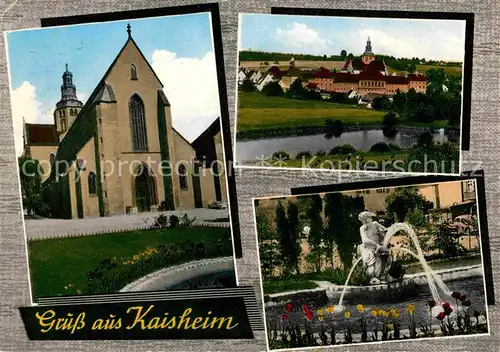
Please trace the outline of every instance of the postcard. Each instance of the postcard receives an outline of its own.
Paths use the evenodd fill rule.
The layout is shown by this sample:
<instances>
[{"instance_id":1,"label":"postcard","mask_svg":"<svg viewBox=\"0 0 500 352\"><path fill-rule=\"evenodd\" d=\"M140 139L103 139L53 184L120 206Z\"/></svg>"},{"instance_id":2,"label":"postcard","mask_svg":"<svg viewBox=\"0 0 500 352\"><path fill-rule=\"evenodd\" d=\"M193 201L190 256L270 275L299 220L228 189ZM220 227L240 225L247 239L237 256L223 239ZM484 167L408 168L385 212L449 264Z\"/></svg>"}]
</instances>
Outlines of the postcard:
<instances>
[{"instance_id":1,"label":"postcard","mask_svg":"<svg viewBox=\"0 0 500 352\"><path fill-rule=\"evenodd\" d=\"M460 174L461 150L467 150L469 133L473 18L467 14L411 13L333 10L318 11L295 9L282 15L277 7L272 14L239 14L239 28L237 90L237 110L235 157L238 167L322 169L379 172L403 172L415 174Z\"/></svg>"},{"instance_id":2,"label":"postcard","mask_svg":"<svg viewBox=\"0 0 500 352\"><path fill-rule=\"evenodd\" d=\"M489 334L488 307L492 285L490 256L485 252L488 232L485 218L484 189L479 188L477 178L465 177L461 179L415 183L408 177L406 184L392 185L387 180L365 182L363 188L355 187L356 183L348 184L342 190L308 193L304 190L291 196L254 198L254 207L268 348L272 350L284 350L307 347L385 342L407 339L437 338L466 335Z\"/></svg>"},{"instance_id":3,"label":"postcard","mask_svg":"<svg viewBox=\"0 0 500 352\"><path fill-rule=\"evenodd\" d=\"M220 29L214 33L211 8L193 6L161 16L161 11L144 18L137 10L127 19L110 19L81 24L77 23L6 32L6 37L16 152L19 162L19 177L26 238L32 303L50 297L90 296L102 294L225 288L236 287L235 250L239 252L235 227L237 223L233 175L230 171L232 155L230 136L224 132L229 122L225 98L218 93L226 90L218 72L222 62ZM188 82L199 82L196 91Z\"/></svg>"}]
</instances>

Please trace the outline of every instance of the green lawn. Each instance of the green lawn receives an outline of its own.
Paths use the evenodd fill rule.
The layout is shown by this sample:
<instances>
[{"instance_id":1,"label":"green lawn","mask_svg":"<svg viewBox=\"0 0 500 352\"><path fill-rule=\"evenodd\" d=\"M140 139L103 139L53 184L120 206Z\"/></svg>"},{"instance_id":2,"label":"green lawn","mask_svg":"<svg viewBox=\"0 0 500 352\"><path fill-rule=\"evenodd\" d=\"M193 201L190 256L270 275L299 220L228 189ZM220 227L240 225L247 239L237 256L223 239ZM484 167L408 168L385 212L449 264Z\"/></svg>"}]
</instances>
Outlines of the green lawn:
<instances>
[{"instance_id":1,"label":"green lawn","mask_svg":"<svg viewBox=\"0 0 500 352\"><path fill-rule=\"evenodd\" d=\"M287 279L289 280L272 281L268 281L263 283L264 294L270 294L307 289L313 289L318 287L318 285L311 281L304 281L300 279Z\"/></svg>"},{"instance_id":2,"label":"green lawn","mask_svg":"<svg viewBox=\"0 0 500 352\"><path fill-rule=\"evenodd\" d=\"M359 125L380 125L386 112L365 108L361 106L333 103L311 100L300 100L281 97L268 97L258 92L248 93L240 91L238 97L238 111L237 130L241 133L258 130L288 129L313 127L325 127L325 119L340 119L345 126L358 124ZM436 121L432 124L414 123L402 123L408 126L418 126L436 128L447 127L447 120L443 121Z\"/></svg>"},{"instance_id":3,"label":"green lawn","mask_svg":"<svg viewBox=\"0 0 500 352\"><path fill-rule=\"evenodd\" d=\"M197 243L202 241L207 245L220 239L225 240L231 237L230 228L194 228L180 228L145 230L57 239L37 240L28 242L29 259L32 289L35 297L51 296L69 294L76 294L78 290L83 291L87 281L86 272L95 269L103 259L116 257L117 260L128 259L146 249L155 247L162 244L175 244L190 240ZM64 289L68 284L72 284L71 289Z\"/></svg>"},{"instance_id":4,"label":"green lawn","mask_svg":"<svg viewBox=\"0 0 500 352\"><path fill-rule=\"evenodd\" d=\"M428 70L433 69L438 69L442 68L445 72L445 74L455 76L461 77L462 75L462 67L447 66L431 65L416 65L416 70L424 75Z\"/></svg>"},{"instance_id":5,"label":"green lawn","mask_svg":"<svg viewBox=\"0 0 500 352\"><path fill-rule=\"evenodd\" d=\"M466 266L477 265L482 263L481 256L477 254L477 256L464 257L460 257L444 260L432 261L428 263L433 270L449 269L461 267ZM405 266L405 270L406 274L411 274L420 272L424 271L419 263L413 263Z\"/></svg>"}]
</instances>

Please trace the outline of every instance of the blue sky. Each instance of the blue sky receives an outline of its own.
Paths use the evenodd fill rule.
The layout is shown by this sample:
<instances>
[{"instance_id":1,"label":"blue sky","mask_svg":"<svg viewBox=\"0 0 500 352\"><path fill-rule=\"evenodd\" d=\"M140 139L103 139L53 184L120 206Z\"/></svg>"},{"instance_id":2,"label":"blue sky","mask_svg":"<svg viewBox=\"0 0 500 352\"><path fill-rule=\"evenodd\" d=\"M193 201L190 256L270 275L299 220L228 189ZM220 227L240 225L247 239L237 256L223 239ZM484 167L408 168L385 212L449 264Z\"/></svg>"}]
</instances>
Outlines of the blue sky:
<instances>
[{"instance_id":1,"label":"blue sky","mask_svg":"<svg viewBox=\"0 0 500 352\"><path fill-rule=\"evenodd\" d=\"M127 40L126 24L130 23L133 37L148 61L153 67L165 86L165 92L172 105L174 126L182 130L184 125L191 126L193 119L210 119L219 114L217 81L210 17L209 13L195 14L120 21L40 29L22 30L7 33L9 64L12 94L13 114L23 114L28 122L50 123L55 103L60 99L60 88L66 62L73 74L78 96L84 103ZM188 104L180 97L185 97L181 82L189 72L195 72L206 76L196 78L205 80L207 86L205 90L211 96ZM33 105L29 112L21 106L29 103ZM212 102L212 108L204 109L206 102ZM22 120L21 116L14 116L14 120Z\"/></svg>"},{"instance_id":2,"label":"blue sky","mask_svg":"<svg viewBox=\"0 0 500 352\"><path fill-rule=\"evenodd\" d=\"M316 54L323 55L340 54L342 49L357 55L361 54L365 48L367 37L370 36L374 53L392 55L399 57L415 57L438 60L463 61L465 40L465 21L451 20L429 20L362 18L305 16L253 14L241 14L239 49L249 49L267 51Z\"/></svg>"}]
</instances>

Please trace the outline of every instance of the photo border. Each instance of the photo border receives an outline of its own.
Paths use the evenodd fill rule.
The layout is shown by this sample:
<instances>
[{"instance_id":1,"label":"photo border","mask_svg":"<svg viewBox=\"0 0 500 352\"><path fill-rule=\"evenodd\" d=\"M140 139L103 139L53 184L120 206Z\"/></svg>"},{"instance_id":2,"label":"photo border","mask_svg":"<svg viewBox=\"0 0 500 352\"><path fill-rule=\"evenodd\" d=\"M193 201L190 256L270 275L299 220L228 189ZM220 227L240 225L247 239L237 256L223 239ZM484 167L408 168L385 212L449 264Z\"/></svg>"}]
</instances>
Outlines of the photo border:
<instances>
[{"instance_id":1,"label":"photo border","mask_svg":"<svg viewBox=\"0 0 500 352\"><path fill-rule=\"evenodd\" d=\"M271 14L276 15L330 16L345 17L391 18L396 19L423 19L446 20L465 20L466 25L465 32L465 52L463 66L462 89L462 105L461 128L461 151L466 151L470 150L470 139L472 88L473 56L474 32L474 13L458 12L438 12L416 11L402 11L368 10L332 9L285 7L271 7Z\"/></svg>"},{"instance_id":2,"label":"photo border","mask_svg":"<svg viewBox=\"0 0 500 352\"><path fill-rule=\"evenodd\" d=\"M380 188L417 185L421 184L443 182L457 181L475 179L476 187L476 198L478 206L478 211L479 225L481 240L481 255L483 266L483 283L485 291L485 306L487 317L488 333L478 333L469 336L491 336L492 330L491 321L489 311L489 306L495 305L495 301L488 228L487 219L487 207L485 193L484 170L473 171L463 172L461 176L443 176L435 175L402 177L389 179L377 179L365 181L312 186L296 187L290 189L291 193L286 195L261 196L252 198L252 211L257 252L257 259L259 268L261 267L259 242L256 218L256 201L264 199L285 199L292 196L311 195L320 193L350 191L371 188ZM266 344L267 350L276 352L287 351L310 350L321 348L335 347L337 346L313 346L296 348L270 349L268 336L268 332L262 274L261 270L259 269L259 284L261 291L261 303L264 325ZM386 341L375 341L345 344L340 346L376 345L396 343L401 341L395 340L390 340ZM461 335L456 336L439 336L438 339L443 340L464 337ZM423 337L416 339L411 339L408 341L434 340L436 337Z\"/></svg>"}]
</instances>

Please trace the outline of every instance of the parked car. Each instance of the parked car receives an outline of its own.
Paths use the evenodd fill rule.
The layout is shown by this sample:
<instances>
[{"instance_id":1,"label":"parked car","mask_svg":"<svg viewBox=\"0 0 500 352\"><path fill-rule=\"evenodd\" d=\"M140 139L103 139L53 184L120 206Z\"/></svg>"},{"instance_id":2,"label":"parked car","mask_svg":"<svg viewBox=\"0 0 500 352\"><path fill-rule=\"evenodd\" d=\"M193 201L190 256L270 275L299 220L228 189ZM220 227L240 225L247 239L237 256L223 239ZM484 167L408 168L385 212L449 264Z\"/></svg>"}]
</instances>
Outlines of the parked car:
<instances>
[{"instance_id":1,"label":"parked car","mask_svg":"<svg viewBox=\"0 0 500 352\"><path fill-rule=\"evenodd\" d=\"M451 227L452 227L457 230L458 233L465 233L469 230L472 225L472 222L475 220L471 214L466 214L464 215L460 215L454 218L453 223L452 221Z\"/></svg>"},{"instance_id":2,"label":"parked car","mask_svg":"<svg viewBox=\"0 0 500 352\"><path fill-rule=\"evenodd\" d=\"M223 201L217 201L212 203L207 206L211 209L227 209L228 207L227 203Z\"/></svg>"}]
</instances>

